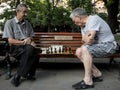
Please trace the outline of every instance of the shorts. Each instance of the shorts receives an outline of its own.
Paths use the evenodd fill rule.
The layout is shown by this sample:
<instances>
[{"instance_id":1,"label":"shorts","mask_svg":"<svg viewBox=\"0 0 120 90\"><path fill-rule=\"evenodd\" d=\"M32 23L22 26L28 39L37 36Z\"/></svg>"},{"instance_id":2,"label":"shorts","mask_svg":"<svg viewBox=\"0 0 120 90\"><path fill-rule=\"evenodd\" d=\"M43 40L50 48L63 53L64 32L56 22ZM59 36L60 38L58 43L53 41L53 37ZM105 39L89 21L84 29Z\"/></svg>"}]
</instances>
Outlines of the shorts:
<instances>
[{"instance_id":1,"label":"shorts","mask_svg":"<svg viewBox=\"0 0 120 90\"><path fill-rule=\"evenodd\" d=\"M118 48L117 43L116 45L116 41L115 43L113 42L103 42L105 43L101 43L89 45L85 45L83 46L87 47L88 50L93 57L107 57L115 53L116 53L116 51Z\"/></svg>"}]
</instances>

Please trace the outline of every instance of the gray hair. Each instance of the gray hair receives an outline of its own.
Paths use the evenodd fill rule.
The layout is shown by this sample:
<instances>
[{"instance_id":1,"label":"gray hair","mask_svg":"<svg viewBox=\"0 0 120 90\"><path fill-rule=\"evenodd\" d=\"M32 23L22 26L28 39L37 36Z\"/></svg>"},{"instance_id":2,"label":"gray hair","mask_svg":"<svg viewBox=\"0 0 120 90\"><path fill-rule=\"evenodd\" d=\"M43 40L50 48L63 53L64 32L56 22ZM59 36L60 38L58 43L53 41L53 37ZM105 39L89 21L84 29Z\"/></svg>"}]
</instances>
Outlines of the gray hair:
<instances>
[{"instance_id":1,"label":"gray hair","mask_svg":"<svg viewBox=\"0 0 120 90\"><path fill-rule=\"evenodd\" d=\"M75 9L71 12L70 17L72 19L73 19L77 16L81 16L79 15L84 16L88 15L87 14L85 10L85 9L79 7Z\"/></svg>"},{"instance_id":2,"label":"gray hair","mask_svg":"<svg viewBox=\"0 0 120 90\"><path fill-rule=\"evenodd\" d=\"M23 7L29 8L28 7L26 4L19 4L16 9L16 12L20 11L22 8Z\"/></svg>"}]
</instances>

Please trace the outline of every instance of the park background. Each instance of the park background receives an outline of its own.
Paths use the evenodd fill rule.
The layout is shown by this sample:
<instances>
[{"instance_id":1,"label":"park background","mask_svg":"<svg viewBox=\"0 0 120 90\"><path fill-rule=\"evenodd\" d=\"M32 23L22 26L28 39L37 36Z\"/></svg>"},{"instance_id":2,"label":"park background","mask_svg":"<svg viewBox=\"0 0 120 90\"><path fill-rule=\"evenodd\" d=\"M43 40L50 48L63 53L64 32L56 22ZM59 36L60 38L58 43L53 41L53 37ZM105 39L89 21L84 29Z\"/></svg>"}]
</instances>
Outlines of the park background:
<instances>
[{"instance_id":1,"label":"park background","mask_svg":"<svg viewBox=\"0 0 120 90\"><path fill-rule=\"evenodd\" d=\"M1 0L0 3L0 32L3 32L4 24L7 20L14 17L15 15L15 10L16 6L20 3L26 3L29 7L28 15L26 19L31 22L31 23L33 27L35 32L80 32L80 28L75 25L74 24L69 17L71 11L77 7L80 7L85 8L89 15L92 14L97 14L101 17L109 24L111 29L113 33L120 32L120 25L119 27L120 21L120 0Z\"/></svg>"}]
</instances>

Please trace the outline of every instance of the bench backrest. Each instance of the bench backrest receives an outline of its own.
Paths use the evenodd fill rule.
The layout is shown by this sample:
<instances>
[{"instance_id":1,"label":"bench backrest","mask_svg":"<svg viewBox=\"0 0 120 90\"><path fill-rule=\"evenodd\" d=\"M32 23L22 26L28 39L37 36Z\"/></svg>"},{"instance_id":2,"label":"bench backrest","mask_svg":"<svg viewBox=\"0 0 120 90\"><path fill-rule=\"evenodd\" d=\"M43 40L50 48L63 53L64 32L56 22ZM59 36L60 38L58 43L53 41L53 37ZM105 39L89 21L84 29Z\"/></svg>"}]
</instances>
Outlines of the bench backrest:
<instances>
[{"instance_id":1,"label":"bench backrest","mask_svg":"<svg viewBox=\"0 0 120 90\"><path fill-rule=\"evenodd\" d=\"M64 32L48 32L50 33L46 32L38 32L40 33L36 32L34 38L35 43L37 44L37 48L47 48L51 46L52 45L63 45L67 47L70 47L74 53L76 49L76 48L80 47L82 45L81 40L81 34L80 33L76 33Z\"/></svg>"},{"instance_id":2,"label":"bench backrest","mask_svg":"<svg viewBox=\"0 0 120 90\"><path fill-rule=\"evenodd\" d=\"M52 46L50 45L62 45L66 47L71 49L74 54L76 50L76 48L77 48L81 46L82 45L81 40L81 34L80 33L76 33L64 32L35 32L35 36L33 38L36 44L37 44L37 48L47 48ZM5 42L2 38L2 33L0 36L0 43L5 43ZM65 55L61 54L60 57L65 56L65 57L68 55L63 54ZM49 57L50 54L45 54L47 55L42 55L46 57L48 55ZM68 57L71 55L68 53L69 54ZM42 54L40 53L39 53L40 55ZM53 55L52 55L53 57L55 56ZM72 55L71 57L73 57Z\"/></svg>"}]
</instances>

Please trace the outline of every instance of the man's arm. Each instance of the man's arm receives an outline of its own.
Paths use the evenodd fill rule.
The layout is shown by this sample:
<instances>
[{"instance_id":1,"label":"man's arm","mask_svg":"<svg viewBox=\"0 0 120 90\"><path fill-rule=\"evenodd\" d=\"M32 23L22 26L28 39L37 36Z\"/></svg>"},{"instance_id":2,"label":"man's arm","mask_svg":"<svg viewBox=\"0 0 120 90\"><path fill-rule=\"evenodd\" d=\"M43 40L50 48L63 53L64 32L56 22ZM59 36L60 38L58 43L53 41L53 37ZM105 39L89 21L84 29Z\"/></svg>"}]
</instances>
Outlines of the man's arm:
<instances>
[{"instance_id":1,"label":"man's arm","mask_svg":"<svg viewBox=\"0 0 120 90\"><path fill-rule=\"evenodd\" d=\"M13 45L25 45L25 41L23 40L24 41L14 39L12 38L8 38L8 42Z\"/></svg>"},{"instance_id":2,"label":"man's arm","mask_svg":"<svg viewBox=\"0 0 120 90\"><path fill-rule=\"evenodd\" d=\"M84 44L90 44L94 43L94 38L96 34L96 31L90 31L89 29L88 34L82 36L82 40Z\"/></svg>"}]
</instances>

